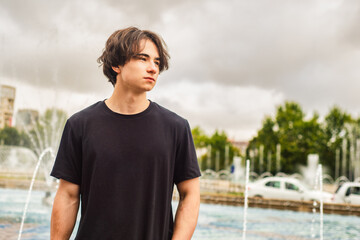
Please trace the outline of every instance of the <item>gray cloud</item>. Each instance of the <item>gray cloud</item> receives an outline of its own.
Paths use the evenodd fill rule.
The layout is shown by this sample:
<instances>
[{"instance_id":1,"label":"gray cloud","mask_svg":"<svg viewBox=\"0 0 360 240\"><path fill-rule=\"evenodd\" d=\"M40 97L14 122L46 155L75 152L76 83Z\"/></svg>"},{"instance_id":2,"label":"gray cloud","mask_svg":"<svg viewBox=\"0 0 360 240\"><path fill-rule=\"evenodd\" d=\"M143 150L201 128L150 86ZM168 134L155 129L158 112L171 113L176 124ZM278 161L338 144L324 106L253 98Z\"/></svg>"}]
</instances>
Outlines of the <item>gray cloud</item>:
<instances>
[{"instance_id":1,"label":"gray cloud","mask_svg":"<svg viewBox=\"0 0 360 240\"><path fill-rule=\"evenodd\" d=\"M117 28L132 24L156 28L167 36L170 49L176 61L172 64L177 67L170 76L193 78L199 81L212 81L235 85L256 85L267 88L283 87L285 82L297 76L310 65L337 60L358 46L360 24L359 17L359 4L354 1L345 1L331 8L331 4L317 4L311 1L290 2L286 1L242 1L228 0L224 2L208 1L194 3L190 1L122 1L109 0L101 2L88 1L86 5L79 1L66 2L58 1L24 1L3 1L1 6L5 15L14 25L18 34L6 34L5 30L2 37L7 59L3 67L4 74L11 75L11 68L26 67L21 72L25 75L33 75L32 71L38 71L46 76L44 81L49 81L49 72L58 70L61 81L78 75L80 79L88 79L88 71L96 72L94 61L99 54L108 35ZM346 59L352 59L354 55L348 54ZM78 69L75 73L70 68ZM170 18L167 23L166 16Z\"/></svg>"},{"instance_id":2,"label":"gray cloud","mask_svg":"<svg viewBox=\"0 0 360 240\"><path fill-rule=\"evenodd\" d=\"M172 57L170 70L161 75L162 87L167 88L180 81L188 81L198 88L210 82L219 86L261 89L279 94L284 98L301 102L309 112L316 109L323 113L332 105L336 103L354 112L360 111L356 103L360 101L360 96L357 92L360 87L358 66L360 61L360 2L331 0L309 1L264 0L250 1L243 0L207 1L167 1L163 0L149 1L112 0L100 1L96 0L82 1L48 1L36 0L32 1L6 0L0 2L0 79L12 79L44 88L62 89L82 93L91 93L106 89L110 87L95 59L100 55L107 37L116 29L132 25L159 32L167 42ZM199 112L192 117L214 126L220 124L222 119L214 118L206 121ZM162 96L160 100L180 110L179 103L170 97ZM234 112L237 106L231 103L235 98L229 101L219 100L224 105L225 111ZM193 101L203 101L208 89L204 88ZM250 126L248 122L254 122L255 117L244 120L244 126ZM227 124L234 127L237 121L229 120ZM191 86L187 94L194 94ZM241 111L237 117L241 117Z\"/></svg>"}]
</instances>

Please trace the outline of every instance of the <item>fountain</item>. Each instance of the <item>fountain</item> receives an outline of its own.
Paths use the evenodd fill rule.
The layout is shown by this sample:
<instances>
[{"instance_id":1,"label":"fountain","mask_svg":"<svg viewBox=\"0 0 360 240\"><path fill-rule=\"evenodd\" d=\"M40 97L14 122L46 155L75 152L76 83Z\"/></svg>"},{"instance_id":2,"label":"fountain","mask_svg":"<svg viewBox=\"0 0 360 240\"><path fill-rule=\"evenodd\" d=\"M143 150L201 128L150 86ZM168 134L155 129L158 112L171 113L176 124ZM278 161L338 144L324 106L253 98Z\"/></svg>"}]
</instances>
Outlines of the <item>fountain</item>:
<instances>
[{"instance_id":1,"label":"fountain","mask_svg":"<svg viewBox=\"0 0 360 240\"><path fill-rule=\"evenodd\" d=\"M276 171L279 172L281 171L281 146L282 145L278 144L276 146Z\"/></svg>"},{"instance_id":2,"label":"fountain","mask_svg":"<svg viewBox=\"0 0 360 240\"><path fill-rule=\"evenodd\" d=\"M207 169L211 169L211 145L208 145L207 150L207 163L206 166L207 164Z\"/></svg>"},{"instance_id":3,"label":"fountain","mask_svg":"<svg viewBox=\"0 0 360 240\"><path fill-rule=\"evenodd\" d=\"M357 139L356 142L356 146L355 163L355 170L354 179L359 179L360 177L360 139Z\"/></svg>"},{"instance_id":4,"label":"fountain","mask_svg":"<svg viewBox=\"0 0 360 240\"><path fill-rule=\"evenodd\" d=\"M247 218L248 200L248 188L249 180L250 164L250 160L247 160L246 163L246 168L245 181L245 185L244 202L244 206L243 223L243 230L242 239L245 240L246 238L246 230Z\"/></svg>"},{"instance_id":5,"label":"fountain","mask_svg":"<svg viewBox=\"0 0 360 240\"><path fill-rule=\"evenodd\" d=\"M225 149L225 156L224 169L227 170L229 165L229 157L230 149L228 144L226 144Z\"/></svg>"},{"instance_id":6,"label":"fountain","mask_svg":"<svg viewBox=\"0 0 360 240\"><path fill-rule=\"evenodd\" d=\"M241 161L242 161L241 157L236 156L236 157L233 158L233 182L236 183L234 184L239 183L241 177L243 173L243 169L241 165ZM234 185L234 192L236 192L236 185Z\"/></svg>"},{"instance_id":7,"label":"fountain","mask_svg":"<svg viewBox=\"0 0 360 240\"><path fill-rule=\"evenodd\" d=\"M320 222L319 232L320 240L323 240L323 196L322 191L323 193L323 179L322 166L323 165L319 164L316 171L315 184L314 190L319 190L320 192L320 203L319 210L320 218L319 222ZM314 228L316 212L316 208L318 204L314 199L313 203L313 207L314 206L312 210L313 214L311 230L311 235L313 239L315 236Z\"/></svg>"},{"instance_id":8,"label":"fountain","mask_svg":"<svg viewBox=\"0 0 360 240\"><path fill-rule=\"evenodd\" d=\"M322 171L322 166L323 165L319 164L318 170L320 190L321 195L320 196L320 240L323 240L323 193L322 195L323 190L323 186Z\"/></svg>"},{"instance_id":9,"label":"fountain","mask_svg":"<svg viewBox=\"0 0 360 240\"><path fill-rule=\"evenodd\" d=\"M336 180L339 176L340 162L340 150L338 147L335 152L335 178Z\"/></svg>"},{"instance_id":10,"label":"fountain","mask_svg":"<svg viewBox=\"0 0 360 240\"><path fill-rule=\"evenodd\" d=\"M21 223L18 238L20 240L22 235L23 227L26 216L28 205L29 204L34 183L36 177L41 163L43 162L43 171L47 185L51 187L52 179L49 174L51 168L55 159L55 155L54 153L58 147L60 140L61 133L66 119L66 115L60 115L63 117L59 119L59 113L53 110L44 114L50 116L50 121L42 120L40 120L40 124L34 124L36 128L32 129L35 134L36 138L31 134L30 130L25 127L25 131L30 138L33 146L34 151L39 154L38 161L34 170L27 197L24 209ZM48 204L49 200L50 193L46 191L43 201ZM43 161L44 157L50 154L50 157L46 158L48 161Z\"/></svg>"},{"instance_id":11,"label":"fountain","mask_svg":"<svg viewBox=\"0 0 360 240\"><path fill-rule=\"evenodd\" d=\"M315 235L311 231L311 235L305 231L296 231L299 229L305 229L309 227L309 219L311 219L311 215L308 213L272 210L266 210L254 208L248 208L247 193L247 186L245 188L244 208L215 205L203 204L200 210L199 221L197 229L194 235L194 239L202 239L213 240L221 238L224 239L238 239L242 233L242 239L246 240L246 237L250 239L254 238L263 240L268 239L294 239L299 238L308 239ZM359 229L360 224L359 220L347 216L329 215L326 216L326 225L323 224L323 219L322 202L320 202L320 225L319 234L319 239L323 239L323 234L325 238L330 238L335 235L337 239L345 238L354 239L353 233L345 231L349 225L353 229ZM53 157L52 150L48 149L42 155L38 162L33 177L36 171L47 157ZM321 176L322 168L319 166L316 172L317 186L322 191ZM246 160L245 185L247 185L249 180L250 174L250 161ZM29 193L23 197L28 207L29 198L38 198L40 192L36 192L30 196ZM33 236L33 239L49 239L48 235L43 234L49 231L49 227L42 227L43 237ZM284 230L281 223L288 224L290 227ZM239 216L243 216L243 222L239 224ZM318 218L317 212L312 218ZM234 163L242 161L238 161L234 159ZM340 232L339 229L345 229ZM252 222L249 226L248 222ZM20 235L18 239L22 239ZM23 220L25 218L23 213Z\"/></svg>"},{"instance_id":12,"label":"fountain","mask_svg":"<svg viewBox=\"0 0 360 240\"><path fill-rule=\"evenodd\" d=\"M22 235L23 227L26 216L27 211L31 196L31 194L36 176L41 162L46 154L49 153L50 153L52 158L55 159L55 156L52 149L51 148L47 148L42 152L40 156L37 164L34 171L33 175L28 192L28 193L24 209L21 223L18 238L18 240L20 240ZM49 197L49 195L47 191L45 197Z\"/></svg>"},{"instance_id":13,"label":"fountain","mask_svg":"<svg viewBox=\"0 0 360 240\"><path fill-rule=\"evenodd\" d=\"M42 177L44 180L46 188L42 203L51 207L52 203L51 194L49 189L52 187L54 180L49 174L55 158L55 153L60 142L60 138L67 116L61 111L52 109L47 111L42 119L36 121L33 119L31 125L19 122L20 125L29 138L32 146L31 150L22 147L6 146L1 146L1 154L4 160L1 160L1 164L7 166L9 173L14 172L18 172L25 168L27 173L33 166L35 166L30 183L22 215L19 233L17 239L20 240L23 232L23 229L34 185L38 172L42 172ZM30 158L28 157L24 160L22 155L21 155L16 152L22 152L27 151Z\"/></svg>"},{"instance_id":14,"label":"fountain","mask_svg":"<svg viewBox=\"0 0 360 240\"><path fill-rule=\"evenodd\" d=\"M346 172L347 160L347 142L346 138L344 138L342 144L342 163L341 172L342 176L346 176Z\"/></svg>"},{"instance_id":15,"label":"fountain","mask_svg":"<svg viewBox=\"0 0 360 240\"><path fill-rule=\"evenodd\" d=\"M268 211L257 209L248 208L248 185L251 175L253 179L259 176L250 172L250 160L246 160L246 169L241 165L241 157L235 157L233 162L234 166L234 180L238 182L242 181L245 175L244 207L240 213L239 208L211 205L211 209L204 203L202 209L207 209L209 213L201 212L199 220L198 229L195 233L196 239L218 239L214 233L211 237L200 231L217 231L222 233L224 238L231 237L236 234L239 236L242 234L242 239L250 238L255 233L260 235L257 239L277 238L275 236L283 236L281 238L286 239L286 235L281 228L276 228L277 222L281 223L283 218L290 219L290 223L295 223L302 224L302 229L309 227L309 220L312 216L306 213L288 212L285 215L284 212ZM23 198L25 200L22 215L18 240L21 239L28 208L32 197L36 197L40 194L33 191L34 181L40 170L45 170L52 165L54 157L54 150L58 146L50 144L55 138L49 136L50 129L42 130L40 128L32 132L32 135L28 129L29 134L33 137L32 142L34 146L33 155L37 156L35 169L33 173L30 185L29 190ZM325 226L325 234L337 234L333 231L328 227L330 217L326 217L327 222L324 227L323 218L323 203L321 199L319 208L320 220L320 227L319 231L320 239L323 239L324 231ZM212 170L205 171L210 178L219 178L226 177L227 171L222 171L216 172ZM317 184L322 192L322 168L320 164L315 172ZM264 232L259 231L264 225L264 229L268 229L263 217L261 216L266 216L268 222L272 221L275 223L270 227L274 230L270 233L270 229ZM13 150L9 150L9 156L13 165L15 160L20 161ZM304 238L310 237L309 232L305 236L303 232L297 232L293 229L292 236L300 236ZM311 170L306 172L314 174L313 167L316 169L317 161L314 161L315 157L313 155L311 162ZM238 223L239 214L243 214L243 224ZM270 172L265 172L260 177L272 176ZM211 217L202 219L203 215L214 213ZM236 214L236 221L230 221L232 218L231 214ZM259 157L263 158L262 150L259 150ZM313 219L317 218L318 214L314 212ZM50 194L47 191L45 198L48 199ZM341 220L349 224L353 223L351 221ZM221 215L225 219L216 219ZM286 176L283 172L277 175ZM300 178L296 173L293 177ZM341 217L333 216L334 220ZM302 220L297 221L293 220L298 218ZM266 159L271 161L271 156ZM46 125L45 120L41 124ZM211 148L207 153L211 154ZM44 231L49 231L46 227ZM310 236L314 236L313 231ZM342 236L352 236L348 234ZM43 137L38 140L37 137ZM229 154L225 152L226 157ZM60 133L56 134L60 137ZM314 208L318 206L314 204ZM30 206L29 211L32 211ZM345 217L340 218L345 220ZM230 223L225 222L229 220Z\"/></svg>"},{"instance_id":16,"label":"fountain","mask_svg":"<svg viewBox=\"0 0 360 240\"><path fill-rule=\"evenodd\" d=\"M314 181L314 175L315 177L317 173L317 169L319 161L319 156L316 154L309 154L307 158L307 165L306 167L302 166L300 167L300 171L302 175L304 178L305 183L306 183L311 186L315 186L315 181L316 183L317 179L316 177Z\"/></svg>"},{"instance_id":17,"label":"fountain","mask_svg":"<svg viewBox=\"0 0 360 240\"><path fill-rule=\"evenodd\" d=\"M272 165L271 160L272 156L271 158L272 154L271 151L268 151L267 156L267 172L269 172L270 174L271 170L271 163Z\"/></svg>"},{"instance_id":18,"label":"fountain","mask_svg":"<svg viewBox=\"0 0 360 240\"><path fill-rule=\"evenodd\" d=\"M263 164L264 156L264 145L260 145L259 154L259 173L262 174L263 172L263 168L264 162Z\"/></svg>"},{"instance_id":19,"label":"fountain","mask_svg":"<svg viewBox=\"0 0 360 240\"><path fill-rule=\"evenodd\" d=\"M219 172L220 168L220 151L218 150L216 151L215 166L216 172Z\"/></svg>"}]
</instances>

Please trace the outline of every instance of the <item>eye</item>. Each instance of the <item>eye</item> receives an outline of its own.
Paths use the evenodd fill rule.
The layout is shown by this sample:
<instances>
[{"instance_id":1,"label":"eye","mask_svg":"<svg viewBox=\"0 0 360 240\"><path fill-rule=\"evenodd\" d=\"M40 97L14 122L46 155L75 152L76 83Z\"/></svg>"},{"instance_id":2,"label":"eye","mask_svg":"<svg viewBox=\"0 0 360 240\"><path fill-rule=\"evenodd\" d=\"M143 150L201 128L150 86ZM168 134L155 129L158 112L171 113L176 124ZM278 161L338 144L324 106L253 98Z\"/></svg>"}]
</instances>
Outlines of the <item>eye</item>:
<instances>
[{"instance_id":1,"label":"eye","mask_svg":"<svg viewBox=\"0 0 360 240\"><path fill-rule=\"evenodd\" d=\"M135 59L142 61L146 61L146 58L144 56L138 55L139 56L135 56Z\"/></svg>"},{"instance_id":2,"label":"eye","mask_svg":"<svg viewBox=\"0 0 360 240\"><path fill-rule=\"evenodd\" d=\"M160 62L159 61L155 61L155 63L158 67L160 64Z\"/></svg>"}]
</instances>

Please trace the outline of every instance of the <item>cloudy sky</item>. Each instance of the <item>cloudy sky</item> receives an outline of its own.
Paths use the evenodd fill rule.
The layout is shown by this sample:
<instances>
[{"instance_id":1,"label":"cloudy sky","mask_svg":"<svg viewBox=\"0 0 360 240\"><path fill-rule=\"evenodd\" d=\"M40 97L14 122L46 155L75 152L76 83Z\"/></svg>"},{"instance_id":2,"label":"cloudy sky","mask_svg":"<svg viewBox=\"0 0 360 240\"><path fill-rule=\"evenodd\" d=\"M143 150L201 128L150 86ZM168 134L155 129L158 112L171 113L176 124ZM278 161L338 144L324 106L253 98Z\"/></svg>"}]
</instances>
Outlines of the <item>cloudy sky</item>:
<instances>
[{"instance_id":1,"label":"cloudy sky","mask_svg":"<svg viewBox=\"0 0 360 240\"><path fill-rule=\"evenodd\" d=\"M155 89L149 93L149 98L187 118L192 126L199 125L210 134L216 129L225 130L229 136L238 140L247 140L256 134L265 115L274 115L276 106L287 100L297 101L310 116L315 110L324 116L334 103L359 118L360 110L360 0L299 0L295 1L281 0L178 0L174 1L158 0L149 1L115 0L68 0L34 0L30 1L10 0L0 0L0 83L17 87L16 109L25 108L45 109L54 106L67 110L70 115L92 103L106 98L112 93L112 85L108 83L96 61L109 35L118 29L130 26L153 30L164 37L171 55L171 65L169 70L161 74Z\"/></svg>"}]
</instances>

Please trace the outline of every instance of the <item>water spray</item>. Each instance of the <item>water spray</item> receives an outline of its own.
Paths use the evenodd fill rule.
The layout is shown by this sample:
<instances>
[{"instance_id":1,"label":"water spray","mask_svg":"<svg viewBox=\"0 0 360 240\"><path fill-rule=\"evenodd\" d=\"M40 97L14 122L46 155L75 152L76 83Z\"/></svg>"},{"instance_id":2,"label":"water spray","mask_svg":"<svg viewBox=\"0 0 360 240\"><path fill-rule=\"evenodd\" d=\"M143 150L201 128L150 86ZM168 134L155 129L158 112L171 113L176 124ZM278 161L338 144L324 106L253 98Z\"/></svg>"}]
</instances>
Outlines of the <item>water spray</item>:
<instances>
[{"instance_id":1,"label":"water spray","mask_svg":"<svg viewBox=\"0 0 360 240\"><path fill-rule=\"evenodd\" d=\"M247 160L246 163L246 167L245 184L244 202L244 208L243 225L243 232L242 239L245 240L246 238L246 224L248 204L248 186L249 180L250 164L250 160Z\"/></svg>"}]
</instances>

